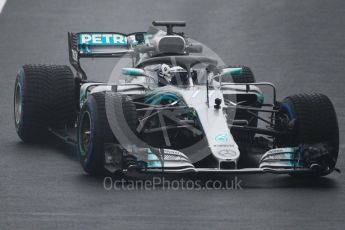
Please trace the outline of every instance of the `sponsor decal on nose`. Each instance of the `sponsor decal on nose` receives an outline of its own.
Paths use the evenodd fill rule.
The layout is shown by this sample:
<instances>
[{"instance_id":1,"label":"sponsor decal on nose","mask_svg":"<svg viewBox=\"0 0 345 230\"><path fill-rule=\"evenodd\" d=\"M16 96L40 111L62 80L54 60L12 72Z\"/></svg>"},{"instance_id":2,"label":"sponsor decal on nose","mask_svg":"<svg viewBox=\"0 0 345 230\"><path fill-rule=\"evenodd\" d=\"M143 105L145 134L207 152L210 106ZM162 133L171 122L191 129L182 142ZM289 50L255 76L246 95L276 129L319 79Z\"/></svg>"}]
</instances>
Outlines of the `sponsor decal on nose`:
<instances>
[{"instance_id":1,"label":"sponsor decal on nose","mask_svg":"<svg viewBox=\"0 0 345 230\"><path fill-rule=\"evenodd\" d=\"M218 142L222 142L223 143L228 141L228 134L224 133L226 134L220 134L215 137L215 140Z\"/></svg>"}]
</instances>

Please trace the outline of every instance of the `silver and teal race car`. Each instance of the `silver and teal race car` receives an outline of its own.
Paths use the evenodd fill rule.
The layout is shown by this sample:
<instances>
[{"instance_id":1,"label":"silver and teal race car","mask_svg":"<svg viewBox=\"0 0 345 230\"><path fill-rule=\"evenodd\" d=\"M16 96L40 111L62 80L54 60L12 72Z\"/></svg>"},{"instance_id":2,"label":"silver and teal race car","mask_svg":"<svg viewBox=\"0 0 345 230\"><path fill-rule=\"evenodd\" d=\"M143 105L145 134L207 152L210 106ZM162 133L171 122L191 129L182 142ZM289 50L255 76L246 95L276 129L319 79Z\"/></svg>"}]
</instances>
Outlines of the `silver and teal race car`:
<instances>
[{"instance_id":1,"label":"silver and teal race car","mask_svg":"<svg viewBox=\"0 0 345 230\"><path fill-rule=\"evenodd\" d=\"M43 142L52 134L76 146L78 156L83 169L90 174L99 174L109 171L113 173L195 173L199 172L216 173L268 173L317 176L327 175L335 170L339 147L339 135L337 119L333 105L327 96L317 93L292 95L278 102L274 85L266 82L256 82L251 69L247 67L226 65L215 53L205 46L189 38L185 33L174 31L175 27L184 27L186 22L176 21L155 21L148 31L129 34L113 32L85 32L68 34L69 54L70 63L75 69L75 75L68 66L50 65L24 65L19 71L15 82L14 105L15 130L24 142ZM88 80L87 76L80 63L81 58L119 58L107 82L96 82ZM167 31L159 30L157 26L165 26Z\"/></svg>"}]
</instances>

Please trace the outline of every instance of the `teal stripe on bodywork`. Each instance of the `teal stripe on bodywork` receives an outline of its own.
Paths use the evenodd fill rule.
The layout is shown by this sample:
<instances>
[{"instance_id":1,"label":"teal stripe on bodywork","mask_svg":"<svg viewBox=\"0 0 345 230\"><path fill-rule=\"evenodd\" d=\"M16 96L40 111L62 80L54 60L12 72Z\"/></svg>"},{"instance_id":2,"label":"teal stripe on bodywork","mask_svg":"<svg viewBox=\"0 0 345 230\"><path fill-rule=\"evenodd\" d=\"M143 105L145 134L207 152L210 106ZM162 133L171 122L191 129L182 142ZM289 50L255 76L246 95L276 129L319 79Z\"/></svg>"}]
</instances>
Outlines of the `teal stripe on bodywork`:
<instances>
[{"instance_id":1,"label":"teal stripe on bodywork","mask_svg":"<svg viewBox=\"0 0 345 230\"><path fill-rule=\"evenodd\" d=\"M145 103L152 105L156 105L160 103L162 100L166 100L170 102L178 101L182 98L180 97L174 93L166 92L162 92L160 93L154 94L145 100ZM185 105L184 101L182 100L179 102L183 104L181 105Z\"/></svg>"},{"instance_id":2,"label":"teal stripe on bodywork","mask_svg":"<svg viewBox=\"0 0 345 230\"><path fill-rule=\"evenodd\" d=\"M153 168L162 167L161 163L157 156L149 149L147 151L147 161L148 159L147 166L149 168Z\"/></svg>"},{"instance_id":3,"label":"teal stripe on bodywork","mask_svg":"<svg viewBox=\"0 0 345 230\"><path fill-rule=\"evenodd\" d=\"M261 104L265 103L264 102L264 97L263 93L256 93L257 98L257 102Z\"/></svg>"}]
</instances>

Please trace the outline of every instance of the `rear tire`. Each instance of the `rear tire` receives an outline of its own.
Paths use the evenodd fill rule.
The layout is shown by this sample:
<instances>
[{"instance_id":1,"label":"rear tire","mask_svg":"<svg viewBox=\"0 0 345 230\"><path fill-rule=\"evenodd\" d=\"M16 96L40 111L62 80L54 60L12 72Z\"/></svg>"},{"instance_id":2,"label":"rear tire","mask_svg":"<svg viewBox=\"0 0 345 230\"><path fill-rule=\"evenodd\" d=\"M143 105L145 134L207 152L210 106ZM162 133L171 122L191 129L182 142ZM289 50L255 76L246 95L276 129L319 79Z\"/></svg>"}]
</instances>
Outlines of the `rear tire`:
<instances>
[{"instance_id":1,"label":"rear tire","mask_svg":"<svg viewBox=\"0 0 345 230\"><path fill-rule=\"evenodd\" d=\"M339 131L336 113L332 103L328 97L322 94L314 93L312 94L299 94L285 98L281 106L281 111L288 116L289 120L295 120L293 128L284 141L286 146L297 146L301 144L309 144L325 142L328 143L332 150L327 157L323 160L322 164L328 167L330 170L326 172L315 172L310 176L323 176L329 174L334 168L337 162L339 147Z\"/></svg>"},{"instance_id":2,"label":"rear tire","mask_svg":"<svg viewBox=\"0 0 345 230\"><path fill-rule=\"evenodd\" d=\"M242 68L242 70L240 74L238 75L231 75L232 79L234 83L255 83L256 81L255 77L252 71L249 67L243 66L230 66L227 68Z\"/></svg>"},{"instance_id":3,"label":"rear tire","mask_svg":"<svg viewBox=\"0 0 345 230\"><path fill-rule=\"evenodd\" d=\"M241 74L237 75L231 75L232 81L235 83L254 83L256 82L255 77L252 71L249 67L243 66L227 66L227 68L242 68ZM244 120L248 121L248 126L253 127L257 127L258 121L258 119L251 114L244 110L237 110L234 119L237 120ZM248 134L247 132L239 131L232 131L234 137L237 143L238 142L243 143L245 144L252 141L254 134ZM242 105L251 106L257 106L257 102L253 102L255 103L248 103ZM238 101L236 102L243 100L238 96L236 100ZM257 115L259 113L257 112L253 111L251 112Z\"/></svg>"},{"instance_id":4,"label":"rear tire","mask_svg":"<svg viewBox=\"0 0 345 230\"><path fill-rule=\"evenodd\" d=\"M73 73L68 66L50 65L24 65L19 71L16 78L14 94L14 116L15 126L17 133L24 142L38 141L46 140L48 128L62 128L66 125L72 125L76 118L76 107L75 86Z\"/></svg>"}]
</instances>

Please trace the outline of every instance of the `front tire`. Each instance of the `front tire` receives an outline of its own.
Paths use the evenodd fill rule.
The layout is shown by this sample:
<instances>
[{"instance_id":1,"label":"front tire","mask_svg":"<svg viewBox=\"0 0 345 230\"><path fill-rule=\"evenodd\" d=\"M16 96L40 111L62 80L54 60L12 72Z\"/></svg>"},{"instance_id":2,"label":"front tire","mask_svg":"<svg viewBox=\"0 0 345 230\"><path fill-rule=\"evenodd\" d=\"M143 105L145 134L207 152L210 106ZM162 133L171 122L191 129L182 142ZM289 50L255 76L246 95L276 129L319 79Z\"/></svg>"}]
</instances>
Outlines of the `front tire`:
<instances>
[{"instance_id":1,"label":"front tire","mask_svg":"<svg viewBox=\"0 0 345 230\"><path fill-rule=\"evenodd\" d=\"M104 144L109 143L118 144L119 142L114 135L111 128L107 114L107 102L112 103L114 98L119 99L120 103L114 105L118 111L123 111L123 114L129 127L133 127L133 131L136 127L137 121L135 105L131 101L129 97L125 95L112 92L98 92L89 95L87 100L81 110L77 130L77 153L84 171L91 175L101 175L105 173L105 153ZM118 119L115 117L111 117L111 119ZM122 106L122 108L117 107L115 106Z\"/></svg>"},{"instance_id":2,"label":"front tire","mask_svg":"<svg viewBox=\"0 0 345 230\"><path fill-rule=\"evenodd\" d=\"M307 175L314 176L323 176L328 174L334 170L337 161L339 148L339 131L336 113L332 103L328 97L322 94L314 93L312 94L299 94L285 98L281 105L281 112L287 116L289 120L289 122L293 124L287 135L283 141L285 146L297 146L304 144L326 143L330 146L330 151L327 156L321 158L319 164L328 169L324 171L318 171Z\"/></svg>"}]
</instances>

